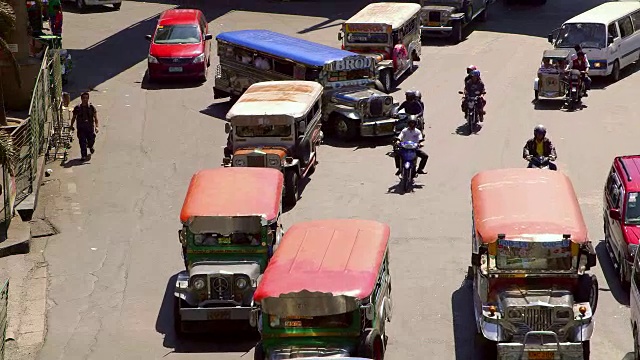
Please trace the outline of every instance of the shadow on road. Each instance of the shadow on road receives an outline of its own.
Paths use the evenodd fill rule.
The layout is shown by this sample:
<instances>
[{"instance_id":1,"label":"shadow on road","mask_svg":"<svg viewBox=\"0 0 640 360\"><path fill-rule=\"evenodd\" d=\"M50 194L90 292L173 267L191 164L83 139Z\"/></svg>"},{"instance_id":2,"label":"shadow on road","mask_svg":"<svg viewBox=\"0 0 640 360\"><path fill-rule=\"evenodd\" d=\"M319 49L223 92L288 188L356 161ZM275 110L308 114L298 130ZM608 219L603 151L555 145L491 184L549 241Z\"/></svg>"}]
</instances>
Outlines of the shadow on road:
<instances>
[{"instance_id":1,"label":"shadow on road","mask_svg":"<svg viewBox=\"0 0 640 360\"><path fill-rule=\"evenodd\" d=\"M479 123L475 125L474 129L473 130L469 128L468 124L465 122L457 127L455 130L455 134L463 136L467 136L476 135L482 130L483 126L483 125Z\"/></svg>"},{"instance_id":2,"label":"shadow on road","mask_svg":"<svg viewBox=\"0 0 640 360\"><path fill-rule=\"evenodd\" d=\"M451 297L452 319L454 334L455 354L457 360L470 360L475 359L476 355L474 349L474 341L476 334L476 329L473 308L473 286L470 280L465 279L462 283L459 289L453 292Z\"/></svg>"},{"instance_id":3,"label":"shadow on road","mask_svg":"<svg viewBox=\"0 0 640 360\"><path fill-rule=\"evenodd\" d=\"M78 9L74 4L69 3L63 5L64 12L72 13L76 14L93 13L108 13L118 11L111 5L105 5L87 6L82 9Z\"/></svg>"},{"instance_id":4,"label":"shadow on road","mask_svg":"<svg viewBox=\"0 0 640 360\"><path fill-rule=\"evenodd\" d=\"M245 354L253 348L259 339L256 333L250 331L246 332L227 331L228 329L226 323L222 332L216 331L215 335L206 332L185 334L179 340L175 335L173 323L174 319L173 314L174 292L177 274L171 277L168 281L163 299L156 322L156 331L164 335L163 347L173 349L170 353L202 353L235 352Z\"/></svg>"},{"instance_id":5,"label":"shadow on road","mask_svg":"<svg viewBox=\"0 0 640 360\"><path fill-rule=\"evenodd\" d=\"M532 102L535 110L543 110L541 111L549 110L553 110L560 111L564 107L565 101L561 99L540 99L537 101L533 100Z\"/></svg>"},{"instance_id":6,"label":"shadow on road","mask_svg":"<svg viewBox=\"0 0 640 360\"><path fill-rule=\"evenodd\" d=\"M200 113L225 121L226 121L226 115L230 109L231 109L232 105L231 101L226 101L214 103L208 106L206 109L200 110Z\"/></svg>"},{"instance_id":7,"label":"shadow on road","mask_svg":"<svg viewBox=\"0 0 640 360\"><path fill-rule=\"evenodd\" d=\"M149 90L179 89L194 88L201 87L206 84L201 81L185 79L159 79L152 81L150 80L147 71L140 83L142 89Z\"/></svg>"},{"instance_id":8,"label":"shadow on road","mask_svg":"<svg viewBox=\"0 0 640 360\"><path fill-rule=\"evenodd\" d=\"M60 165L64 168L70 168L78 166L88 165L89 163L89 161L84 161L80 158L73 158L75 159L70 159L61 163Z\"/></svg>"},{"instance_id":9,"label":"shadow on road","mask_svg":"<svg viewBox=\"0 0 640 360\"><path fill-rule=\"evenodd\" d=\"M629 306L630 302L629 297L629 293L622 288L618 278L618 272L615 268L608 254L604 241L600 241L596 247L596 251L598 260L598 264L602 270L606 281L610 289L603 288L600 284L600 291L604 292L608 291L612 294L616 301L622 305Z\"/></svg>"}]
</instances>

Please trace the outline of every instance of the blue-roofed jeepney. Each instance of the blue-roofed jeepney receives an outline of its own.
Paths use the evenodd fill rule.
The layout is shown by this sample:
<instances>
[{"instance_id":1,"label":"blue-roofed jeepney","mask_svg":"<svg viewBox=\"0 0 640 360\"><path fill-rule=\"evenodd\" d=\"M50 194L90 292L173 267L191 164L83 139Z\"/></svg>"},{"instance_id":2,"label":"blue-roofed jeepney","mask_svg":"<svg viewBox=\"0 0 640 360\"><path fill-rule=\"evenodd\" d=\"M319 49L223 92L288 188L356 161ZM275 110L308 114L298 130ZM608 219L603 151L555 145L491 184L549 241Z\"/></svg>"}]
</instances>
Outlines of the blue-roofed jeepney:
<instances>
[{"instance_id":1,"label":"blue-roofed jeepney","mask_svg":"<svg viewBox=\"0 0 640 360\"><path fill-rule=\"evenodd\" d=\"M214 98L238 97L254 83L265 81L292 80L305 80L318 82L324 86L323 113L323 128L328 134L344 139L352 139L358 136L382 136L395 134L400 127L391 115L397 105L392 97L376 89L377 80L374 60L370 57L266 30L242 30L221 33L216 37L219 60L215 75Z\"/></svg>"}]
</instances>

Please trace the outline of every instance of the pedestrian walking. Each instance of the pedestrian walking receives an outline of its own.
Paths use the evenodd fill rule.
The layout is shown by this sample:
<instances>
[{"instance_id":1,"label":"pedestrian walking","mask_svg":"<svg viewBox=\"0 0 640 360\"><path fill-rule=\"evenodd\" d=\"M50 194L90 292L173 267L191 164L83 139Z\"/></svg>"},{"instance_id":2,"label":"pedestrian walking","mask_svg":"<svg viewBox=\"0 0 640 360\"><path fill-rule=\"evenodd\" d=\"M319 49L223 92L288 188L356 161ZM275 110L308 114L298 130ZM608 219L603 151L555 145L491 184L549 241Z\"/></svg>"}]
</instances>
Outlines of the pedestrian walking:
<instances>
[{"instance_id":1,"label":"pedestrian walking","mask_svg":"<svg viewBox=\"0 0 640 360\"><path fill-rule=\"evenodd\" d=\"M54 5L54 9L55 13L52 15L51 22L51 30L52 34L57 36L62 37L63 14L63 13L60 5Z\"/></svg>"},{"instance_id":2,"label":"pedestrian walking","mask_svg":"<svg viewBox=\"0 0 640 360\"><path fill-rule=\"evenodd\" d=\"M71 122L71 130L74 131L74 123L77 123L77 135L81 151L82 161L87 161L91 159L91 156L95 151L94 147L96 135L99 131L98 127L99 125L96 108L89 102L89 92L85 92L81 94L81 104L75 106L73 110L73 116ZM90 154L86 151L89 150Z\"/></svg>"}]
</instances>

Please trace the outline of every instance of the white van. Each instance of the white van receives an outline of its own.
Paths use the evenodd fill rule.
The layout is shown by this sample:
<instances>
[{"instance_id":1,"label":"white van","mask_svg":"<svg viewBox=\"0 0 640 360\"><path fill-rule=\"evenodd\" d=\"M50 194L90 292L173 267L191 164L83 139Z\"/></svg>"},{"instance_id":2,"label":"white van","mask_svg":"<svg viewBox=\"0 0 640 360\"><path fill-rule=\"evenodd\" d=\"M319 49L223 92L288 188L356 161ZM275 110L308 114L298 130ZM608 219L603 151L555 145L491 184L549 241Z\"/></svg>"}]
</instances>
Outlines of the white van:
<instances>
[{"instance_id":1,"label":"white van","mask_svg":"<svg viewBox=\"0 0 640 360\"><path fill-rule=\"evenodd\" d=\"M548 41L553 44L555 48L565 48L572 49L576 45L580 45L587 56L590 64L589 75L594 76L611 76L613 81L619 80L621 69L640 60L640 1L617 1L605 3L576 16L567 21L558 29L548 36Z\"/></svg>"}]
</instances>

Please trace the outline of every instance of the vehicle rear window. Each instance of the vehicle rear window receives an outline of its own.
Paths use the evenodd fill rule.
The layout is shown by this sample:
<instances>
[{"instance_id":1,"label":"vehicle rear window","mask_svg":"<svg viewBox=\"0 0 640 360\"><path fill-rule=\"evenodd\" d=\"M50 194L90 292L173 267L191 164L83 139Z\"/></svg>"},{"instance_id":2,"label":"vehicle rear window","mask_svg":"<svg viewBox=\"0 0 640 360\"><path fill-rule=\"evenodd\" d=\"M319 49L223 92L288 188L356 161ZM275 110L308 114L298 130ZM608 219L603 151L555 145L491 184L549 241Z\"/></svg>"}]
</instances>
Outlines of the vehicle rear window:
<instances>
[{"instance_id":1,"label":"vehicle rear window","mask_svg":"<svg viewBox=\"0 0 640 360\"><path fill-rule=\"evenodd\" d=\"M153 43L160 44L188 44L199 43L201 39L199 28L195 25L170 25L166 26L158 26Z\"/></svg>"}]
</instances>

